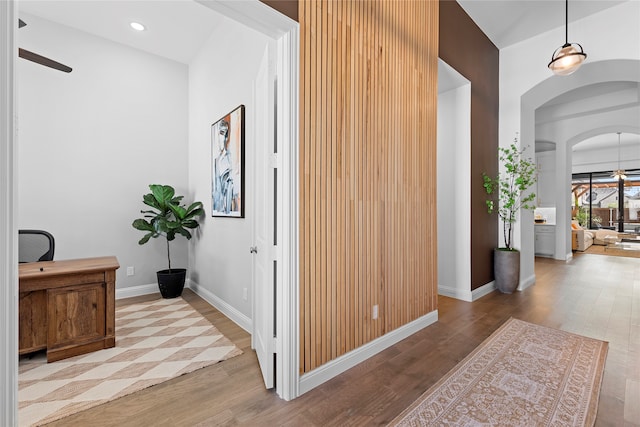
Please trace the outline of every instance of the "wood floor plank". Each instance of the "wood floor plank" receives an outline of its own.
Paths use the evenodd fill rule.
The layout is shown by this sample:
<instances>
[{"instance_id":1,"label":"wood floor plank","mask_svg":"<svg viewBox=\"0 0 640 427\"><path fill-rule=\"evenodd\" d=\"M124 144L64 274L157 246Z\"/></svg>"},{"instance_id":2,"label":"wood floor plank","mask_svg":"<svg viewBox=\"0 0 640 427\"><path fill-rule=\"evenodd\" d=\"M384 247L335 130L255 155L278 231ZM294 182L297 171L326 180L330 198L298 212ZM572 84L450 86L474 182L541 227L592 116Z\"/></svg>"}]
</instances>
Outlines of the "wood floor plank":
<instances>
[{"instance_id":1,"label":"wood floor plank","mask_svg":"<svg viewBox=\"0 0 640 427\"><path fill-rule=\"evenodd\" d=\"M637 412L637 385L640 381L640 259L607 257L600 255L577 254L569 263L540 258L535 262L536 284L525 290L508 296L494 292L472 303L439 296L439 321L382 352L374 357L291 402L280 400L275 392L264 389L255 353L250 348L251 336L190 290L185 290L184 298L243 350L244 354L52 423L52 426L86 425L97 426L215 426L219 425L354 426L385 425L459 362L510 317L611 341L600 398L596 426L639 426L633 417ZM120 306L159 297L152 295L117 301Z\"/></svg>"}]
</instances>

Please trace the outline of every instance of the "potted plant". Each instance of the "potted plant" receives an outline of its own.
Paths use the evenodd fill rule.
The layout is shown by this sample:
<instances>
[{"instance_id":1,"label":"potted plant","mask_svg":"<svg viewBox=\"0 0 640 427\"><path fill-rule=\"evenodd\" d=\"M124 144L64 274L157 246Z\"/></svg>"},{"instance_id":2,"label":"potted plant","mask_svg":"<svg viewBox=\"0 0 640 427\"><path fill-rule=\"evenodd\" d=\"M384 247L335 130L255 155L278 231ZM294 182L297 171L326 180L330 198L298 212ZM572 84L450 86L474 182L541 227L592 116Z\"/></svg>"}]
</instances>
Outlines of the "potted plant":
<instances>
[{"instance_id":1,"label":"potted plant","mask_svg":"<svg viewBox=\"0 0 640 427\"><path fill-rule=\"evenodd\" d=\"M584 228L591 228L589 227L597 228L601 227L602 218L594 214L590 219L589 207L583 205L578 208L576 213L572 219L577 220L580 226Z\"/></svg>"},{"instance_id":2,"label":"potted plant","mask_svg":"<svg viewBox=\"0 0 640 427\"><path fill-rule=\"evenodd\" d=\"M151 193L143 195L143 203L153 209L140 211L145 217L136 219L132 223L133 227L147 233L137 242L141 245L146 244L151 238L166 237L167 249L168 269L157 271L158 285L163 298L174 298L180 296L184 287L186 272L185 268L171 268L170 243L178 235L183 235L188 241L193 237L189 230L199 227L198 218L204 214L202 202L194 202L187 207L181 204L183 196L176 196L174 188L167 185L153 184L149 186Z\"/></svg>"},{"instance_id":3,"label":"potted plant","mask_svg":"<svg viewBox=\"0 0 640 427\"><path fill-rule=\"evenodd\" d=\"M484 188L490 197L486 201L489 214L497 211L499 218L503 221L504 246L494 249L494 267L496 286L499 291L505 293L513 293L519 284L520 266L520 253L512 244L514 228L517 218L517 214L520 209L534 210L534 206L531 202L535 199L535 193L524 194L536 181L536 166L530 159L524 158L523 153L517 146L517 136L509 147L498 147L498 154L499 160L504 167L504 172L493 179L483 172Z\"/></svg>"}]
</instances>

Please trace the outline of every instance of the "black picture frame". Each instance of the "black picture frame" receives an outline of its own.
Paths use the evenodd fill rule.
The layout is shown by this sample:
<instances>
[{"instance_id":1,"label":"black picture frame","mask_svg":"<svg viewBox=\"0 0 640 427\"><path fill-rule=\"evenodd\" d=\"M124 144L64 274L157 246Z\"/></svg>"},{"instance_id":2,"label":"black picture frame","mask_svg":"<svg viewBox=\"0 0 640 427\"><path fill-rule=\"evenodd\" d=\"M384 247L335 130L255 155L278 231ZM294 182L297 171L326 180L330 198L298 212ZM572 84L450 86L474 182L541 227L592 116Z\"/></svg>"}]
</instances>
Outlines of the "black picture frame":
<instances>
[{"instance_id":1,"label":"black picture frame","mask_svg":"<svg viewBox=\"0 0 640 427\"><path fill-rule=\"evenodd\" d=\"M244 174L245 162L245 105L240 105L211 125L211 177L212 217L221 217L244 218L245 198L245 178Z\"/></svg>"}]
</instances>

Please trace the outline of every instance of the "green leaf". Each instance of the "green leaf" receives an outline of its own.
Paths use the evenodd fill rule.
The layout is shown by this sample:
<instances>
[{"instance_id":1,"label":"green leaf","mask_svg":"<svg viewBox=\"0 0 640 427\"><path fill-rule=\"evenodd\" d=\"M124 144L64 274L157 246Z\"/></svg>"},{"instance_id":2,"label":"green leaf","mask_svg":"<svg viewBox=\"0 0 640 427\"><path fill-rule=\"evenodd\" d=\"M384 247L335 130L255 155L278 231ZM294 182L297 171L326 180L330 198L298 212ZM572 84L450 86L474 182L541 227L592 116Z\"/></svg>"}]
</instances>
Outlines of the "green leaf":
<instances>
[{"instance_id":1,"label":"green leaf","mask_svg":"<svg viewBox=\"0 0 640 427\"><path fill-rule=\"evenodd\" d=\"M187 230L183 228L181 228L176 230L177 232L189 240L193 237L192 236L191 233Z\"/></svg>"},{"instance_id":2,"label":"green leaf","mask_svg":"<svg viewBox=\"0 0 640 427\"><path fill-rule=\"evenodd\" d=\"M174 188L170 186L166 185L161 185L153 184L149 186L155 199L160 203L161 206L165 205L173 199L175 192Z\"/></svg>"},{"instance_id":3,"label":"green leaf","mask_svg":"<svg viewBox=\"0 0 640 427\"><path fill-rule=\"evenodd\" d=\"M187 211L186 209L178 205L168 204L169 207L173 213L176 219L180 220L184 219L185 215L186 215Z\"/></svg>"},{"instance_id":4,"label":"green leaf","mask_svg":"<svg viewBox=\"0 0 640 427\"><path fill-rule=\"evenodd\" d=\"M138 241L139 245L142 245L146 243L150 240L151 237L153 237L153 233L149 233L144 236L143 237L143 238Z\"/></svg>"},{"instance_id":5,"label":"green leaf","mask_svg":"<svg viewBox=\"0 0 640 427\"><path fill-rule=\"evenodd\" d=\"M182 224L183 227L193 229L198 227L199 225L197 221L193 220L185 220Z\"/></svg>"},{"instance_id":6,"label":"green leaf","mask_svg":"<svg viewBox=\"0 0 640 427\"><path fill-rule=\"evenodd\" d=\"M162 210L162 208L153 194L149 193L143 196L143 203L154 208L158 210Z\"/></svg>"},{"instance_id":7,"label":"green leaf","mask_svg":"<svg viewBox=\"0 0 640 427\"><path fill-rule=\"evenodd\" d=\"M133 221L132 226L137 229L143 231L154 231L154 229L152 225L147 221L143 219L137 219Z\"/></svg>"}]
</instances>

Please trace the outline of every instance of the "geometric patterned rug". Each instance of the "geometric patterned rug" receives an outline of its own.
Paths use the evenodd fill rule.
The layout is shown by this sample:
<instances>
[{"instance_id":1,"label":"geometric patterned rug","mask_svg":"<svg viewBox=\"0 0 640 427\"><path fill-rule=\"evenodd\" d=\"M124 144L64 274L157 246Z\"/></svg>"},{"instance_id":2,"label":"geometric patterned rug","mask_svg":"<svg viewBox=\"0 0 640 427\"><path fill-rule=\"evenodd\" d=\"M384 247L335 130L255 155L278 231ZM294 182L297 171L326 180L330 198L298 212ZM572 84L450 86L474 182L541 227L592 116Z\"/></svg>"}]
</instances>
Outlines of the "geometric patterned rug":
<instances>
[{"instance_id":1,"label":"geometric patterned rug","mask_svg":"<svg viewBox=\"0 0 640 427\"><path fill-rule=\"evenodd\" d=\"M241 354L241 350L220 333L213 325L181 298L158 300L116 308L116 346L90 353L50 363L46 363L46 356L38 354L32 359L20 358L18 378L19 426L41 425L140 390L167 380Z\"/></svg>"},{"instance_id":2,"label":"geometric patterned rug","mask_svg":"<svg viewBox=\"0 0 640 427\"><path fill-rule=\"evenodd\" d=\"M512 318L505 323L468 356L397 417L389 425L406 426L445 425L462 426L592 426L595 422L600 390L608 346L607 342L533 324Z\"/></svg>"}]
</instances>

